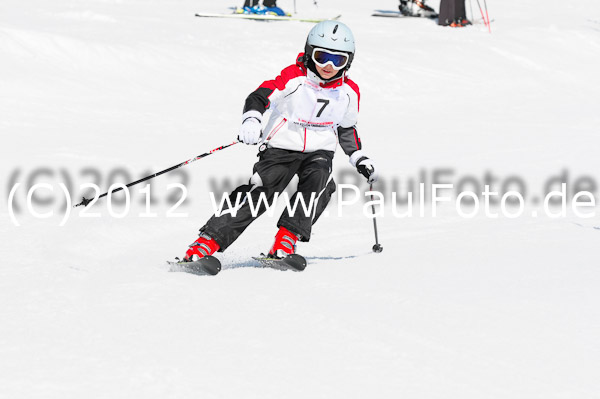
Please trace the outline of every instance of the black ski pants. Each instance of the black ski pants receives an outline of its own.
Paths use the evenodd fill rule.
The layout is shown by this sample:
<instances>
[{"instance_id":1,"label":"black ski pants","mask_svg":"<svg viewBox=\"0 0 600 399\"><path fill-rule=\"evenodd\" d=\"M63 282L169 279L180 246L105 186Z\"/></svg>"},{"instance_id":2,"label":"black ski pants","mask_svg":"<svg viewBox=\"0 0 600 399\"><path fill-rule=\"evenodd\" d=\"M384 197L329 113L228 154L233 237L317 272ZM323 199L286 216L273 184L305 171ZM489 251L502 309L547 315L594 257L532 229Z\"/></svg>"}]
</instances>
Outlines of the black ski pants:
<instances>
[{"instance_id":1,"label":"black ski pants","mask_svg":"<svg viewBox=\"0 0 600 399\"><path fill-rule=\"evenodd\" d=\"M454 21L466 19L465 0L441 0L440 5L440 9L438 23L440 25L446 26L450 25Z\"/></svg>"},{"instance_id":2,"label":"black ski pants","mask_svg":"<svg viewBox=\"0 0 600 399\"><path fill-rule=\"evenodd\" d=\"M260 153L260 159L254 166L253 170L254 174L249 183L236 188L229 196L232 209L237 207L237 212L233 215L227 203L224 204L219 216L213 215L199 231L210 235L220 246L222 252L233 243L254 220L267 210L263 203L254 216L249 200L255 208L259 202L259 197L263 194L269 203L273 201L276 193L282 194L287 186L296 174L299 178L297 190L290 199L292 209L299 195L304 197L304 203L308 206L311 202L311 195L314 199L313 207L306 213L300 200L292 215L286 207L276 226L285 228L298 236L301 241L309 241L312 227L324 210L336 188L334 181L330 178L334 153L330 151L318 151L307 153L274 148L270 148Z\"/></svg>"}]
</instances>

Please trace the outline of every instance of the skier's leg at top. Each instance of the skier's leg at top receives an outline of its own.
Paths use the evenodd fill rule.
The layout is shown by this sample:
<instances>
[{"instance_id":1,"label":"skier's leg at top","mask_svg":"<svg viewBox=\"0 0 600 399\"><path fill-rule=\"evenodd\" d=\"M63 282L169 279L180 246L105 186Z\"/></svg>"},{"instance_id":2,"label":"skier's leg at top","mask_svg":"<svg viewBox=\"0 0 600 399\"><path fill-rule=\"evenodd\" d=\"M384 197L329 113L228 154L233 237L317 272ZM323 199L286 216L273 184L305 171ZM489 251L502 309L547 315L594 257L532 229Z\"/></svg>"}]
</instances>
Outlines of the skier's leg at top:
<instances>
[{"instance_id":1,"label":"skier's leg at top","mask_svg":"<svg viewBox=\"0 0 600 399\"><path fill-rule=\"evenodd\" d=\"M418 9L418 12L421 17L432 18L436 17L438 15L437 14L434 9L426 4L425 3L426 0L413 0L413 1Z\"/></svg>"},{"instance_id":2,"label":"skier's leg at top","mask_svg":"<svg viewBox=\"0 0 600 399\"><path fill-rule=\"evenodd\" d=\"M400 0L399 9L400 12L404 15L410 15L410 10L408 6L408 1L410 0Z\"/></svg>"},{"instance_id":3,"label":"skier's leg at top","mask_svg":"<svg viewBox=\"0 0 600 399\"><path fill-rule=\"evenodd\" d=\"M402 14L408 16L434 17L436 14L433 8L425 4L427 0L400 0L399 9Z\"/></svg>"}]
</instances>

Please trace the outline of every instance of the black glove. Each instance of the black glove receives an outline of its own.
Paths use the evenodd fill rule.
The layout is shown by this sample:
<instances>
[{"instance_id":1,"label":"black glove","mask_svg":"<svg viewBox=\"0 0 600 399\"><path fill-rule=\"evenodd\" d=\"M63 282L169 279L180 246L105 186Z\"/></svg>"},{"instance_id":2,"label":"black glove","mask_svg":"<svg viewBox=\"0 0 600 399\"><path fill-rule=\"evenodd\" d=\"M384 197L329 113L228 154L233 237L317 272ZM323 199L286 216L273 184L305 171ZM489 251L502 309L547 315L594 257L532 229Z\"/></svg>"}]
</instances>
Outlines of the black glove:
<instances>
[{"instance_id":1,"label":"black glove","mask_svg":"<svg viewBox=\"0 0 600 399\"><path fill-rule=\"evenodd\" d=\"M356 164L357 171L361 174L366 177L369 183L373 183L377 181L378 177L378 174L375 169L373 161L364 155L363 157L359 158Z\"/></svg>"}]
</instances>

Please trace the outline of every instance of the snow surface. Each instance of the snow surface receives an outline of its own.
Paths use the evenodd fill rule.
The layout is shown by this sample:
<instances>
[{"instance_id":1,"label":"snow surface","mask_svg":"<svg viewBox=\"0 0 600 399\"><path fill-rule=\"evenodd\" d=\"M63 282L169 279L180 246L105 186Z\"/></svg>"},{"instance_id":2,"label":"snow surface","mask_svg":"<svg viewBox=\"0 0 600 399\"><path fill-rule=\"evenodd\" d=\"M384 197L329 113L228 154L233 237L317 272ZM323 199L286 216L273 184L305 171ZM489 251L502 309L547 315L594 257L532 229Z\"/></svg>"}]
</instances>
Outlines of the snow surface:
<instances>
[{"instance_id":1,"label":"snow surface","mask_svg":"<svg viewBox=\"0 0 600 399\"><path fill-rule=\"evenodd\" d=\"M394 218L389 205L378 223L383 253L372 254L373 228L360 203L345 209L345 216L320 219L311 242L298 245L310 264L303 274L257 268L248 258L270 247L278 215L260 218L221 258L225 269L215 278L168 272L163 261L181 256L211 212L208 191L229 178L231 186L249 177L256 150L239 144L154 181L156 218L141 218L143 196L133 189L135 206L124 219L109 216L104 199L94 208L101 218L79 218L80 208L59 228L65 205L58 183L65 183L78 201L80 184L95 180L93 169L99 172L102 191L108 189L108 175L119 167L131 175L116 177L125 183L234 140L245 96L294 60L311 25L299 22L265 22L193 18L196 11L226 12L230 3L198 0L3 0L0 4L0 112L2 191L0 222L0 398L559 398L600 398L600 290L598 215L593 219L533 217L530 211L540 209L540 198L527 204L526 217L461 219L452 206L441 207L438 217ZM516 174L526 182L529 197L538 196L546 179L567 173L570 183L585 175L598 181L600 28L600 3L590 0L488 1L493 22L491 36L481 24L465 29L440 28L429 20L372 18L374 8L395 9L396 1L318 0L318 8L307 0L297 2L299 15L333 16L341 13L356 35L357 55L350 74L362 89L360 128L365 151L375 159L383 177L376 189L405 191L408 180L437 169L451 168L454 181L492 171L501 181ZM52 209L57 214L45 220L26 212L26 188L34 182L50 182L56 191L40 190L37 211ZM188 199L176 212L188 212L187 218L167 217L166 196L179 194L165 187L187 177ZM350 183L356 178L340 150L334 164ZM14 198L18 228L10 217L7 198L14 183L21 183ZM293 9L293 1L279 0L282 8Z\"/></svg>"}]
</instances>

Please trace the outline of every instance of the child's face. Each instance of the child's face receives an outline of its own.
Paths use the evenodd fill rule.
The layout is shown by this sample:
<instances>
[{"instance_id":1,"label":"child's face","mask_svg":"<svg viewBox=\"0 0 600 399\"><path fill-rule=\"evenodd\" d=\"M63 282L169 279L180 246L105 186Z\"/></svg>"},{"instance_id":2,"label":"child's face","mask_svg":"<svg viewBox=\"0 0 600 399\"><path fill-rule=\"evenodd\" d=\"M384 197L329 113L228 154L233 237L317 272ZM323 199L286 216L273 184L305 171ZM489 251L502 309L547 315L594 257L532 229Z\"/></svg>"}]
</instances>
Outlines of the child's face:
<instances>
[{"instance_id":1,"label":"child's face","mask_svg":"<svg viewBox=\"0 0 600 399\"><path fill-rule=\"evenodd\" d=\"M322 79L327 80L335 76L338 72L329 64L328 63L325 67L321 67L317 65L315 65L318 72Z\"/></svg>"}]
</instances>

